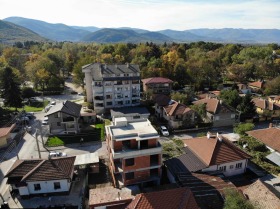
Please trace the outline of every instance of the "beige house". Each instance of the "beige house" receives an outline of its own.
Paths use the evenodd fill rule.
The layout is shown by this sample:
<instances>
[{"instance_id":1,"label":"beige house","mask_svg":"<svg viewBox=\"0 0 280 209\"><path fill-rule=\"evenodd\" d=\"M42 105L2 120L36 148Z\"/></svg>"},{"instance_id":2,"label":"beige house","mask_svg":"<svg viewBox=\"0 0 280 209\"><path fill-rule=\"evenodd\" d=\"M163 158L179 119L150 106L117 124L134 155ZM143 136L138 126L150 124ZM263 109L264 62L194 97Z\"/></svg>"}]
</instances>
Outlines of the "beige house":
<instances>
[{"instance_id":1,"label":"beige house","mask_svg":"<svg viewBox=\"0 0 280 209\"><path fill-rule=\"evenodd\" d=\"M266 111L272 116L280 116L280 104L278 103L271 102L271 100L264 99L260 98L255 98L251 100L254 102L254 103L256 107L256 111L259 115L263 115L265 112Z\"/></svg>"},{"instance_id":2,"label":"beige house","mask_svg":"<svg viewBox=\"0 0 280 209\"><path fill-rule=\"evenodd\" d=\"M11 125L10 127L6 127L0 128L0 148L3 147L7 146L8 144L8 140L11 139L11 132L15 126L15 124Z\"/></svg>"},{"instance_id":3,"label":"beige house","mask_svg":"<svg viewBox=\"0 0 280 209\"><path fill-rule=\"evenodd\" d=\"M143 91L145 92L149 92L149 91L153 94L164 94L169 95L172 89L172 85L173 81L167 78L159 77L152 77L150 78L142 79L143 87Z\"/></svg>"}]
</instances>

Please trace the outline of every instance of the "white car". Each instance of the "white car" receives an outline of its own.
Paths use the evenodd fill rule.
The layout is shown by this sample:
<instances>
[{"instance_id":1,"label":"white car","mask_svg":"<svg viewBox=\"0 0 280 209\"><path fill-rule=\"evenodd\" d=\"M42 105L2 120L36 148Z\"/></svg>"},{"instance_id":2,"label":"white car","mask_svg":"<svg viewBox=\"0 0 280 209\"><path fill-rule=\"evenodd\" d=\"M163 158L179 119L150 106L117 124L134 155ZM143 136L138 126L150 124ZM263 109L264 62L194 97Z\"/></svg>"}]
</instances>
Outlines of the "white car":
<instances>
[{"instance_id":1,"label":"white car","mask_svg":"<svg viewBox=\"0 0 280 209\"><path fill-rule=\"evenodd\" d=\"M43 120L42 123L42 125L48 125L48 120Z\"/></svg>"},{"instance_id":2,"label":"white car","mask_svg":"<svg viewBox=\"0 0 280 209\"><path fill-rule=\"evenodd\" d=\"M58 157L65 157L68 155L66 153L62 152L55 151L51 151L49 154L49 158Z\"/></svg>"},{"instance_id":3,"label":"white car","mask_svg":"<svg viewBox=\"0 0 280 209\"><path fill-rule=\"evenodd\" d=\"M52 101L51 100L50 105L56 105L56 101Z\"/></svg>"},{"instance_id":4,"label":"white car","mask_svg":"<svg viewBox=\"0 0 280 209\"><path fill-rule=\"evenodd\" d=\"M160 130L163 136L169 136L169 134L168 129L164 126L160 126Z\"/></svg>"}]
</instances>

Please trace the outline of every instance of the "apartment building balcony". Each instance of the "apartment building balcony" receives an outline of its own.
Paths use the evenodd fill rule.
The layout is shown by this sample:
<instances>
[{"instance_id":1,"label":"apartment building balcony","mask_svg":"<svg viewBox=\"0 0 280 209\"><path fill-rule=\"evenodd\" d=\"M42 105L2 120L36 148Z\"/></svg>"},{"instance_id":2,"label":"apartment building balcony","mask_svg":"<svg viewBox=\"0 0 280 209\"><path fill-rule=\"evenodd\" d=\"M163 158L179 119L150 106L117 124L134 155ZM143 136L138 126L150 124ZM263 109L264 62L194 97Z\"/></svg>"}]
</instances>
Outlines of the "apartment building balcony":
<instances>
[{"instance_id":1,"label":"apartment building balcony","mask_svg":"<svg viewBox=\"0 0 280 209\"><path fill-rule=\"evenodd\" d=\"M96 100L103 101L104 99L104 97L102 96L94 96L94 100Z\"/></svg>"},{"instance_id":2,"label":"apartment building balcony","mask_svg":"<svg viewBox=\"0 0 280 209\"><path fill-rule=\"evenodd\" d=\"M95 102L94 105L94 107L104 107L104 106L103 102Z\"/></svg>"},{"instance_id":3,"label":"apartment building balcony","mask_svg":"<svg viewBox=\"0 0 280 209\"><path fill-rule=\"evenodd\" d=\"M114 159L125 158L123 157L128 158L135 157L139 156L146 155L158 154L162 152L162 147L160 143L158 142L156 147L148 148L150 147L143 146L139 148L141 149L135 148L131 148L127 146L123 146L122 149L123 150L118 150L116 151L112 150L112 154Z\"/></svg>"},{"instance_id":4,"label":"apartment building balcony","mask_svg":"<svg viewBox=\"0 0 280 209\"><path fill-rule=\"evenodd\" d=\"M157 182L155 183L159 184L160 178L160 176L159 175L155 175L153 174L149 176L145 177L132 179L124 181L122 173L117 173L119 174L115 174L115 178L118 186L120 188L124 187L126 185L138 184L148 182Z\"/></svg>"}]
</instances>

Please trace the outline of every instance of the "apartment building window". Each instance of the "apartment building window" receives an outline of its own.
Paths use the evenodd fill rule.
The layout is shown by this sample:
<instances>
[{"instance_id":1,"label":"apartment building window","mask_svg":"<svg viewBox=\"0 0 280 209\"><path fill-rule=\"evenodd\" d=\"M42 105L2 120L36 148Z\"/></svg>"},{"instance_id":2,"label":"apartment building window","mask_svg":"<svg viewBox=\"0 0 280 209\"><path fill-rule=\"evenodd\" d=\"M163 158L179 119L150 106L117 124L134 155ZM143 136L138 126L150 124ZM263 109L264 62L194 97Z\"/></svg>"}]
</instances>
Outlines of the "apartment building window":
<instances>
[{"instance_id":1,"label":"apartment building window","mask_svg":"<svg viewBox=\"0 0 280 209\"><path fill-rule=\"evenodd\" d=\"M134 179L134 172L129 172L131 173L125 173L125 178L126 180L130 180Z\"/></svg>"},{"instance_id":2,"label":"apartment building window","mask_svg":"<svg viewBox=\"0 0 280 209\"><path fill-rule=\"evenodd\" d=\"M125 165L128 166L133 166L135 162L134 159L135 158L128 158L130 159L125 159Z\"/></svg>"},{"instance_id":3,"label":"apartment building window","mask_svg":"<svg viewBox=\"0 0 280 209\"><path fill-rule=\"evenodd\" d=\"M112 102L107 102L106 104L107 106L111 106L112 104Z\"/></svg>"},{"instance_id":4,"label":"apartment building window","mask_svg":"<svg viewBox=\"0 0 280 209\"><path fill-rule=\"evenodd\" d=\"M236 169L238 169L242 168L242 163L237 163L236 165Z\"/></svg>"},{"instance_id":5,"label":"apartment building window","mask_svg":"<svg viewBox=\"0 0 280 209\"><path fill-rule=\"evenodd\" d=\"M106 99L112 99L112 95L106 95Z\"/></svg>"},{"instance_id":6,"label":"apartment building window","mask_svg":"<svg viewBox=\"0 0 280 209\"><path fill-rule=\"evenodd\" d=\"M36 191L41 190L41 188L40 184L34 184L34 190Z\"/></svg>"},{"instance_id":7,"label":"apartment building window","mask_svg":"<svg viewBox=\"0 0 280 209\"><path fill-rule=\"evenodd\" d=\"M230 169L233 169L234 167L234 165L230 165Z\"/></svg>"},{"instance_id":8,"label":"apartment building window","mask_svg":"<svg viewBox=\"0 0 280 209\"><path fill-rule=\"evenodd\" d=\"M57 122L57 126L61 126L61 122Z\"/></svg>"},{"instance_id":9,"label":"apartment building window","mask_svg":"<svg viewBox=\"0 0 280 209\"><path fill-rule=\"evenodd\" d=\"M223 166L219 167L219 170L222 171L226 171L226 166Z\"/></svg>"},{"instance_id":10,"label":"apartment building window","mask_svg":"<svg viewBox=\"0 0 280 209\"><path fill-rule=\"evenodd\" d=\"M61 187L60 182L54 182L54 189L56 190L57 189L61 189Z\"/></svg>"},{"instance_id":11,"label":"apartment building window","mask_svg":"<svg viewBox=\"0 0 280 209\"><path fill-rule=\"evenodd\" d=\"M129 100L125 100L125 104L127 105L131 103L130 102Z\"/></svg>"}]
</instances>

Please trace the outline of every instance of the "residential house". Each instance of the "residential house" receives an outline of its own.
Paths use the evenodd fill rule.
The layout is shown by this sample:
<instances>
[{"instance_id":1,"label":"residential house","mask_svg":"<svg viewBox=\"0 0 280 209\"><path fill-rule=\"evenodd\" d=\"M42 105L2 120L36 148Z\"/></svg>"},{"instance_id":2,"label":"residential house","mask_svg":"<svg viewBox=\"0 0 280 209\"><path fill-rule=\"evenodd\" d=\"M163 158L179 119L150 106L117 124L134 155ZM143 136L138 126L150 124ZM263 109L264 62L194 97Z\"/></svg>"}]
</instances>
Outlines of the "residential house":
<instances>
[{"instance_id":1,"label":"residential house","mask_svg":"<svg viewBox=\"0 0 280 209\"><path fill-rule=\"evenodd\" d=\"M119 118L115 118L111 125L105 127L106 133L106 139L109 155L110 166L109 166L114 184L114 186L119 187L135 184L145 184L145 182L152 182L156 184L159 184L161 174L162 154L162 148L159 142L159 135L148 119L133 121L129 121L124 117Z\"/></svg>"},{"instance_id":2,"label":"residential house","mask_svg":"<svg viewBox=\"0 0 280 209\"><path fill-rule=\"evenodd\" d=\"M280 115L280 104L271 102L269 100L260 98L253 98L252 100L254 103L256 107L256 111L259 115L275 117L279 117Z\"/></svg>"},{"instance_id":3,"label":"residential house","mask_svg":"<svg viewBox=\"0 0 280 209\"><path fill-rule=\"evenodd\" d=\"M269 209L279 209L280 207L280 197L279 192L276 191L268 185L261 180L259 179L256 181L248 187L243 191L244 194L248 199L256 208Z\"/></svg>"},{"instance_id":4,"label":"residential house","mask_svg":"<svg viewBox=\"0 0 280 209\"><path fill-rule=\"evenodd\" d=\"M172 103L167 106L163 107L163 112L164 110L163 117L167 122L168 120L168 126L173 129L177 129L181 127L186 127L184 128L190 127L194 127L197 122L197 114L196 112L185 105L175 101L172 102Z\"/></svg>"},{"instance_id":5,"label":"residential house","mask_svg":"<svg viewBox=\"0 0 280 209\"><path fill-rule=\"evenodd\" d=\"M215 98L208 98L204 99L193 102L194 105L206 104L206 111L207 117L205 120L213 123L213 127L232 126L234 125L234 123L238 122L239 118L238 114L237 114L236 110L222 102L222 100L219 100Z\"/></svg>"},{"instance_id":6,"label":"residential house","mask_svg":"<svg viewBox=\"0 0 280 209\"><path fill-rule=\"evenodd\" d=\"M153 100L155 103L155 113L156 117L160 119L161 118L163 118L163 112L164 114L163 107L164 107L168 105L168 104L172 102L171 98L170 97L170 96L162 94L154 94L153 96Z\"/></svg>"},{"instance_id":7,"label":"residential house","mask_svg":"<svg viewBox=\"0 0 280 209\"><path fill-rule=\"evenodd\" d=\"M78 133L80 130L79 126L79 122L80 114L82 106L81 105L74 102L68 101L65 102L57 104L50 109L46 115L48 118L49 130L50 134L61 134L74 133Z\"/></svg>"},{"instance_id":8,"label":"residential house","mask_svg":"<svg viewBox=\"0 0 280 209\"><path fill-rule=\"evenodd\" d=\"M3 147L7 146L8 144L8 142L11 138L11 131L15 128L16 124L12 124L12 125L8 127L4 127L0 128L0 148Z\"/></svg>"},{"instance_id":9,"label":"residential house","mask_svg":"<svg viewBox=\"0 0 280 209\"><path fill-rule=\"evenodd\" d=\"M188 188L184 187L185 188L178 188L165 190L161 191L157 191L145 193L138 194L126 208L129 209L143 209L141 208L150 209L176 209L180 208L185 209L199 209L199 208L195 199L192 191Z\"/></svg>"},{"instance_id":10,"label":"residential house","mask_svg":"<svg viewBox=\"0 0 280 209\"><path fill-rule=\"evenodd\" d=\"M163 94L168 95L170 94L172 89L172 85L173 81L167 78L159 77L152 77L150 78L142 79L143 87L143 91L146 93L151 92L151 94Z\"/></svg>"},{"instance_id":11,"label":"residential house","mask_svg":"<svg viewBox=\"0 0 280 209\"><path fill-rule=\"evenodd\" d=\"M12 189L18 191L21 197L27 197L37 195L50 194L48 195L59 194L68 194L71 186L71 181L73 176L74 170L74 166L75 156L69 157L54 158L46 160L40 159L20 160L16 160L9 171L5 176L8 178L7 183L11 185Z\"/></svg>"},{"instance_id":12,"label":"residential house","mask_svg":"<svg viewBox=\"0 0 280 209\"><path fill-rule=\"evenodd\" d=\"M140 107L136 107L124 108L126 107L120 108L115 108L110 110L112 121L116 120L114 119L117 118L124 117L129 121L135 121L139 120L140 121L144 119L148 119L148 118L150 115L150 113L147 108L138 106Z\"/></svg>"},{"instance_id":13,"label":"residential house","mask_svg":"<svg viewBox=\"0 0 280 209\"><path fill-rule=\"evenodd\" d=\"M249 88L250 88L252 93L260 93L264 90L265 82L266 81L261 80L263 81L257 81L249 83L248 84Z\"/></svg>"},{"instance_id":14,"label":"residential house","mask_svg":"<svg viewBox=\"0 0 280 209\"><path fill-rule=\"evenodd\" d=\"M132 64L121 64L123 65L114 64L110 65L97 63L94 63L83 66L82 69L83 73L85 73L86 94L88 102L92 102L95 110L97 114L104 113L106 109L109 109L119 107L123 107L138 106L140 103L140 70L138 65Z\"/></svg>"},{"instance_id":15,"label":"residential house","mask_svg":"<svg viewBox=\"0 0 280 209\"><path fill-rule=\"evenodd\" d=\"M276 104L280 104L280 95L272 95L267 97L269 102L276 103Z\"/></svg>"},{"instance_id":16,"label":"residential house","mask_svg":"<svg viewBox=\"0 0 280 209\"><path fill-rule=\"evenodd\" d=\"M270 128L254 130L246 132L247 134L260 142L265 144L266 146L271 152L272 153L265 157L270 160L272 162L280 166L280 131L279 127L268 127Z\"/></svg>"},{"instance_id":17,"label":"residential house","mask_svg":"<svg viewBox=\"0 0 280 209\"><path fill-rule=\"evenodd\" d=\"M183 140L185 147L185 152L190 159L192 160L189 162L193 164L199 161L198 166L199 164L198 170L193 170L196 172L198 171L206 173L221 173L226 176L231 176L241 174L245 172L247 167L248 160L250 157L249 155L240 149L227 139L220 134L215 135L208 132L207 136L188 139ZM191 166L196 168L196 165L189 165Z\"/></svg>"},{"instance_id":18,"label":"residential house","mask_svg":"<svg viewBox=\"0 0 280 209\"><path fill-rule=\"evenodd\" d=\"M237 84L239 92L241 92L243 94L251 94L251 90L248 86L248 85L242 83L238 83L240 84Z\"/></svg>"}]
</instances>

